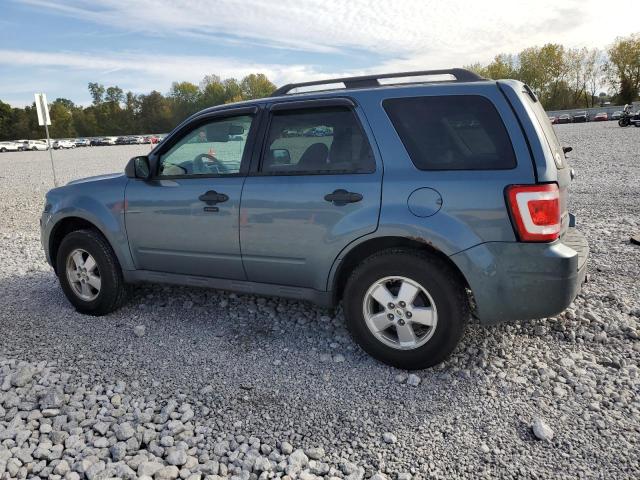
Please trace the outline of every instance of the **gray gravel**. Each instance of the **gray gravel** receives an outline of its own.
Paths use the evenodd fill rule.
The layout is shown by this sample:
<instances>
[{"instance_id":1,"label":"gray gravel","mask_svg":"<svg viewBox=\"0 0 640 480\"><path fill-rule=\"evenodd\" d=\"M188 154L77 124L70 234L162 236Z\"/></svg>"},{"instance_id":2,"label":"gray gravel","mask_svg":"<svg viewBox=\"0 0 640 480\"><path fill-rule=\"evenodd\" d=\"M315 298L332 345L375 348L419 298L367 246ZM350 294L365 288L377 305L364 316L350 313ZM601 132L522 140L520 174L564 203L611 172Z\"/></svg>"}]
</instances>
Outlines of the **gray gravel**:
<instances>
[{"instance_id":1,"label":"gray gravel","mask_svg":"<svg viewBox=\"0 0 640 480\"><path fill-rule=\"evenodd\" d=\"M488 327L471 324L457 352L443 366L411 375L373 361L352 342L345 329L343 318L305 303L199 289L156 286L140 286L124 309L104 318L79 315L68 304L43 256L39 242L38 219L51 178L47 152L0 154L0 454L0 478L185 478L250 480L285 477L309 480L317 477L394 479L447 478L640 478L640 247L629 243L630 233L640 231L640 129L622 129L612 123L558 126L562 143L575 147L570 160L578 175L572 189L571 208L591 244L590 282L568 311L554 318ZM128 157L148 151L148 146L117 146L54 152L62 181L122 169Z\"/></svg>"}]
</instances>

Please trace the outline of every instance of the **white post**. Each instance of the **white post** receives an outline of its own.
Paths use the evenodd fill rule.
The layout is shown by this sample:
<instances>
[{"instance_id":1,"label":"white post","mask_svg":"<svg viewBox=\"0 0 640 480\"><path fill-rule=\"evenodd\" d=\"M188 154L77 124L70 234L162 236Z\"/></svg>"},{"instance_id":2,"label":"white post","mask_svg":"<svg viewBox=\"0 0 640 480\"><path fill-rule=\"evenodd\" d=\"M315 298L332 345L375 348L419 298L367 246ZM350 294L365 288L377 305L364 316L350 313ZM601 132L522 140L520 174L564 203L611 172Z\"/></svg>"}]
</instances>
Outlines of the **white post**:
<instances>
[{"instance_id":1,"label":"white post","mask_svg":"<svg viewBox=\"0 0 640 480\"><path fill-rule=\"evenodd\" d=\"M54 187L58 187L54 164L50 139L48 129L49 118L48 109L45 98L46 98L44 94L36 94L36 98L37 98L40 104L39 106L43 121L41 124L44 124L46 135L47 141L47 145L49 153L52 171L54 183Z\"/></svg>"},{"instance_id":2,"label":"white post","mask_svg":"<svg viewBox=\"0 0 640 480\"><path fill-rule=\"evenodd\" d=\"M54 183L54 187L57 187L57 181L52 152L52 149L47 125L45 122L45 128L47 140L47 143L50 159L52 171Z\"/></svg>"}]
</instances>

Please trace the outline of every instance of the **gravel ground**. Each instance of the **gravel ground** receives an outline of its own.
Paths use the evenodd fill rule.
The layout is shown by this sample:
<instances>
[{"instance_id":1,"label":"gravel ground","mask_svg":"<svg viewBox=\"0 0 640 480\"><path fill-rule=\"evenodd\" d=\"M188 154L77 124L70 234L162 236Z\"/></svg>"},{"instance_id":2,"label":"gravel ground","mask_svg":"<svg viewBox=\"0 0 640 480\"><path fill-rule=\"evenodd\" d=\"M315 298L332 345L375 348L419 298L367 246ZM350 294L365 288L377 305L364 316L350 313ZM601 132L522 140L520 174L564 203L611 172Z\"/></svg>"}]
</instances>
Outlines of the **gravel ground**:
<instances>
[{"instance_id":1,"label":"gravel ground","mask_svg":"<svg viewBox=\"0 0 640 480\"><path fill-rule=\"evenodd\" d=\"M558 317L487 327L472 323L455 355L436 368L411 375L376 362L358 349L346 332L343 317L305 303L191 288L145 286L136 288L130 302L118 312L100 319L78 314L69 306L43 256L39 241L38 219L51 178L47 152L0 154L0 478L169 478L253 480L287 476L307 480L317 477L358 479L485 478L640 478L640 247L629 243L630 233L640 231L640 129L623 129L612 123L558 126L562 143L575 147L570 160L577 173L569 203L591 245L590 282L569 309ZM54 152L61 181L123 169L127 158L148 151L148 146L121 146Z\"/></svg>"}]
</instances>

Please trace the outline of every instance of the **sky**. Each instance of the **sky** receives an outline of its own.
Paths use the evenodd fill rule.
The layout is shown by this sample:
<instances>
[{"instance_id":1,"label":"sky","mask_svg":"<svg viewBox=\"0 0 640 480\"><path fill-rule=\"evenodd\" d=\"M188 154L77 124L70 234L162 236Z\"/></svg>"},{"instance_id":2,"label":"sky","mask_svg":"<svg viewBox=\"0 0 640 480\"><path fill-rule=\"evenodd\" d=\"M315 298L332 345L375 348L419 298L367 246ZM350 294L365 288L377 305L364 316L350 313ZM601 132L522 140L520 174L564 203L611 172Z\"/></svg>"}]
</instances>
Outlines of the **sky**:
<instances>
[{"instance_id":1,"label":"sky","mask_svg":"<svg viewBox=\"0 0 640 480\"><path fill-rule=\"evenodd\" d=\"M83 106L91 103L86 84L92 81L141 93L157 90L166 94L173 81L190 81L197 84L207 74L240 78L249 73L264 73L276 84L349 75L457 67L477 62L488 63L497 53L514 53L528 47L551 42L571 47L606 47L617 37L640 31L640 0L301 0L0 0L0 100L17 107L32 103L34 92L45 91L50 101L61 96Z\"/></svg>"}]
</instances>

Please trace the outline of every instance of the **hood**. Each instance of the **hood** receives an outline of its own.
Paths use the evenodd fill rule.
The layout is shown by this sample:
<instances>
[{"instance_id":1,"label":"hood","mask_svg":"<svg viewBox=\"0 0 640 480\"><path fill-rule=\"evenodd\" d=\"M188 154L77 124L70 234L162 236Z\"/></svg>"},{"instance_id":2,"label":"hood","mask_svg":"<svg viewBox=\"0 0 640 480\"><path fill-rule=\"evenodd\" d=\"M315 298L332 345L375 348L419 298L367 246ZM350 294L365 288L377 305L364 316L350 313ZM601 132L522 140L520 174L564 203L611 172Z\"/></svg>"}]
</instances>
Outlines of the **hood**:
<instances>
[{"instance_id":1,"label":"hood","mask_svg":"<svg viewBox=\"0 0 640 480\"><path fill-rule=\"evenodd\" d=\"M101 175L84 178L71 181L66 185L73 185L82 183L97 182L116 178L124 176L124 173L113 173L111 174Z\"/></svg>"}]
</instances>

